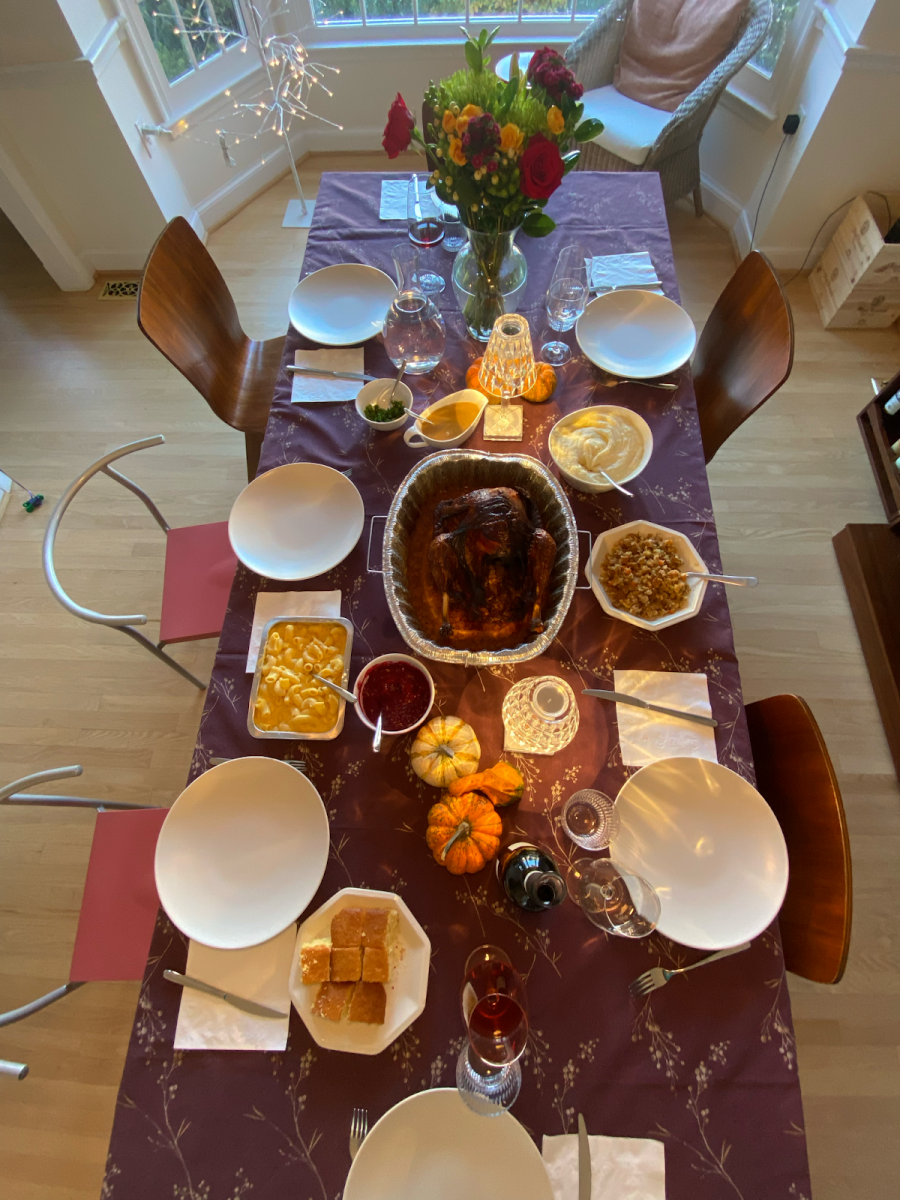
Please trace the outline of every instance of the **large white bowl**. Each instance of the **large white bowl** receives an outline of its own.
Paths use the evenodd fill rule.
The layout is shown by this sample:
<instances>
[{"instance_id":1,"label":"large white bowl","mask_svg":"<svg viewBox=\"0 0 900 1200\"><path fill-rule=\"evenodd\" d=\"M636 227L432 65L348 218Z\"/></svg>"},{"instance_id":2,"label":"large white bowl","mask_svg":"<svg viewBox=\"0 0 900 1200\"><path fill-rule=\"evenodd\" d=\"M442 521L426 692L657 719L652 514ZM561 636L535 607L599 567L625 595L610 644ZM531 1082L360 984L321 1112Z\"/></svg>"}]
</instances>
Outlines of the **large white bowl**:
<instances>
[{"instance_id":1,"label":"large white bowl","mask_svg":"<svg viewBox=\"0 0 900 1200\"><path fill-rule=\"evenodd\" d=\"M289 993L299 1015L315 1042L326 1049L369 1055L381 1053L421 1014L425 1007L430 964L431 946L429 939L403 900L394 893L350 887L338 892L303 922L299 930L289 984ZM390 982L385 985L387 1000L384 1024L379 1026L345 1020L334 1022L312 1014L312 1006L320 984L303 985L299 960L300 946L306 942L321 937L330 938L331 920L336 911L346 906L395 908L399 914L398 939L401 953L392 970Z\"/></svg>"},{"instance_id":2,"label":"large white bowl","mask_svg":"<svg viewBox=\"0 0 900 1200\"><path fill-rule=\"evenodd\" d=\"M553 450L553 439L555 431L572 424L587 411L596 411L610 413L627 413L628 417L637 427L642 435L644 447L643 455L635 469L617 482L623 485L640 475L652 456L653 444L652 433L648 424L640 415L628 409L613 405L596 405L570 413L559 420L551 429L548 441L548 447L553 460L564 479L573 489L590 494L598 494L613 490L613 485L605 481L590 483L571 474L564 468L556 457Z\"/></svg>"},{"instance_id":3,"label":"large white bowl","mask_svg":"<svg viewBox=\"0 0 900 1200\"><path fill-rule=\"evenodd\" d=\"M240 494L233 505L228 524L229 539L236 554L243 564L263 577L281 580L302 580L323 574L341 562L356 546L364 525L364 503L354 484L342 473L324 465L313 463L294 463L277 467L254 479Z\"/></svg>"},{"instance_id":4,"label":"large white bowl","mask_svg":"<svg viewBox=\"0 0 900 1200\"><path fill-rule=\"evenodd\" d=\"M703 950L718 950L751 940L766 929L781 909L788 882L788 853L779 823L765 799L743 778L719 764L693 758L672 758L646 765L625 782L615 802L621 825L610 846L610 855L620 865L649 880L662 901L658 931L680 944Z\"/></svg>"},{"instance_id":5,"label":"large white bowl","mask_svg":"<svg viewBox=\"0 0 900 1200\"><path fill-rule=\"evenodd\" d=\"M575 326L576 338L581 349L588 359L601 368L616 375L638 379L651 378L673 372L691 357L696 343L696 330L689 315L678 305L664 296L639 289L624 289L599 295L588 304Z\"/></svg>"},{"instance_id":6,"label":"large white bowl","mask_svg":"<svg viewBox=\"0 0 900 1200\"><path fill-rule=\"evenodd\" d=\"M510 1112L486 1119L469 1109L454 1087L424 1090L406 1098L381 1117L363 1142L351 1165L343 1193L344 1200L499 1200L553 1200L554 1192L536 1144Z\"/></svg>"},{"instance_id":7,"label":"large white bowl","mask_svg":"<svg viewBox=\"0 0 900 1200\"><path fill-rule=\"evenodd\" d=\"M281 932L303 912L315 894L325 870L329 848L329 822L318 791L303 774L282 761L263 757L247 757L224 762L195 779L173 804L161 828L155 854L155 878L161 904L175 925L190 938L218 949L237 949L261 943Z\"/></svg>"},{"instance_id":8,"label":"large white bowl","mask_svg":"<svg viewBox=\"0 0 900 1200\"><path fill-rule=\"evenodd\" d=\"M593 545L590 557L585 567L585 575L597 600L608 615L643 629L654 631L685 621L698 613L702 605L708 580L695 578L688 581L689 594L685 606L671 614L651 620L638 617L615 606L609 597L599 577L600 567L606 555L618 541L630 533L657 534L675 541L687 571L707 572L707 567L686 535L646 520L636 520L608 530L598 536Z\"/></svg>"},{"instance_id":9,"label":"large white bowl","mask_svg":"<svg viewBox=\"0 0 900 1200\"><path fill-rule=\"evenodd\" d=\"M362 342L381 332L387 312L397 292L396 284L388 275L376 268L361 264L335 264L313 272L298 283L289 298L289 320L296 330L309 339L323 345L344 346Z\"/></svg>"}]
</instances>

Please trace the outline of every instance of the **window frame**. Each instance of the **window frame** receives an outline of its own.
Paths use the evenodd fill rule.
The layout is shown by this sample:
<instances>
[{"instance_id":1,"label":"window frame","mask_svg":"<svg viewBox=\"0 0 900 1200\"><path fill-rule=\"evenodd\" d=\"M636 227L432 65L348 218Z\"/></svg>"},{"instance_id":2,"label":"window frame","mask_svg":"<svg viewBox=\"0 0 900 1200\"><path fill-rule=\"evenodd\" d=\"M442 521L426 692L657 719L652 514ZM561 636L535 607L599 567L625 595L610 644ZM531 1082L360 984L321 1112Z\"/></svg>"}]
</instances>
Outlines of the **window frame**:
<instances>
[{"instance_id":1,"label":"window frame","mask_svg":"<svg viewBox=\"0 0 900 1200\"><path fill-rule=\"evenodd\" d=\"M770 76L751 62L746 65L732 78L726 89L726 94L752 110L767 122L776 121L780 102L797 64L805 50L814 27L818 6L817 0L800 0L797 11L788 29L781 51Z\"/></svg>"}]
</instances>

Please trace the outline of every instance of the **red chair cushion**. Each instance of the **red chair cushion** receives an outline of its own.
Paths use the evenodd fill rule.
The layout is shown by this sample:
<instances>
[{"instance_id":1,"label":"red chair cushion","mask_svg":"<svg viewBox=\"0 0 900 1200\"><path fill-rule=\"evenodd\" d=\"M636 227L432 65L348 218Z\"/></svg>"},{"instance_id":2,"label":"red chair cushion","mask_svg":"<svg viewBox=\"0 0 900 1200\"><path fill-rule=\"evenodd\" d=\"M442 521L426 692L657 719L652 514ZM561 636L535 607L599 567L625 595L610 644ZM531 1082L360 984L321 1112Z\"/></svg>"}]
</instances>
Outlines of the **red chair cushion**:
<instances>
[{"instance_id":1,"label":"red chair cushion","mask_svg":"<svg viewBox=\"0 0 900 1200\"><path fill-rule=\"evenodd\" d=\"M170 643L216 637L221 633L237 561L228 538L227 521L168 530L160 632L160 641Z\"/></svg>"},{"instance_id":2,"label":"red chair cushion","mask_svg":"<svg viewBox=\"0 0 900 1200\"><path fill-rule=\"evenodd\" d=\"M97 816L70 973L70 981L139 980L143 977L159 906L154 874L154 857L159 831L168 811L164 809L102 811Z\"/></svg>"}]
</instances>

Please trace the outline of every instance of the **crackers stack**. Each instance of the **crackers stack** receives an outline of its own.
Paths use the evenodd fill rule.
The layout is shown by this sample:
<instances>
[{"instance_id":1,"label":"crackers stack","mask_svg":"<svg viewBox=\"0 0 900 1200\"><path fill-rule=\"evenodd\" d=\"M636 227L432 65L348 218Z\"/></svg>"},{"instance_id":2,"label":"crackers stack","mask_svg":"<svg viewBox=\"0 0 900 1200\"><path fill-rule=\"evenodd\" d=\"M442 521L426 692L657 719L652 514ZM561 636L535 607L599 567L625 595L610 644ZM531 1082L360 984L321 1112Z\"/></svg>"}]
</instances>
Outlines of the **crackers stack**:
<instances>
[{"instance_id":1,"label":"crackers stack","mask_svg":"<svg viewBox=\"0 0 900 1200\"><path fill-rule=\"evenodd\" d=\"M346 907L338 911L332 919L330 939L318 938L303 944L299 953L303 984L320 984L312 1009L314 1014L336 1022L347 1016L352 1023L384 1024L386 1001L385 985L391 978L391 948L396 938L399 919L395 908Z\"/></svg>"}]
</instances>

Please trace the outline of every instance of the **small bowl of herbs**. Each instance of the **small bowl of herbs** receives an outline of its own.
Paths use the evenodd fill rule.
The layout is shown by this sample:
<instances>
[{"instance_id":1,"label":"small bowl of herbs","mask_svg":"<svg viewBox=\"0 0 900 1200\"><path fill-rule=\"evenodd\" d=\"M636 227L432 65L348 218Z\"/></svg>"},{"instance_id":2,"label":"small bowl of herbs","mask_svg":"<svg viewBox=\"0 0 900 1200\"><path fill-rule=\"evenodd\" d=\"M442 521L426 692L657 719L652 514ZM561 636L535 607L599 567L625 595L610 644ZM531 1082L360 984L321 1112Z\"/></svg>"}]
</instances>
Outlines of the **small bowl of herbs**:
<instances>
[{"instance_id":1,"label":"small bowl of herbs","mask_svg":"<svg viewBox=\"0 0 900 1200\"><path fill-rule=\"evenodd\" d=\"M403 381L395 383L395 379L377 379L366 384L357 395L355 403L357 412L368 426L384 432L400 428L408 420L414 398L410 389ZM393 390L393 400L389 399Z\"/></svg>"}]
</instances>

